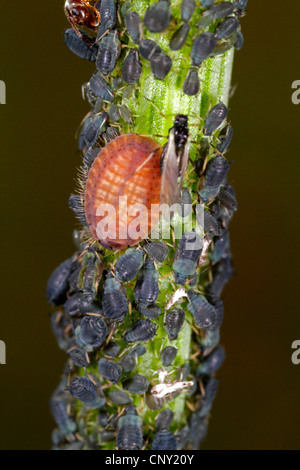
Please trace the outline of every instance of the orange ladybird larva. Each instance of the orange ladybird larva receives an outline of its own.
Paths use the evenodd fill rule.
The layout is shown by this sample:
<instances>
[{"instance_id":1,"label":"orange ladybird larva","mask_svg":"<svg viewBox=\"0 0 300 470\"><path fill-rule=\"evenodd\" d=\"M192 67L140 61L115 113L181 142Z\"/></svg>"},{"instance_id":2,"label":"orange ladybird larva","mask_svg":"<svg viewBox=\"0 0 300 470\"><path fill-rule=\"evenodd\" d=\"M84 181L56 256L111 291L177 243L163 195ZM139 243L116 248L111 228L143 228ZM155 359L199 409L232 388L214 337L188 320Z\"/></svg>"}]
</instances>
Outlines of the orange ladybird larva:
<instances>
[{"instance_id":1,"label":"orange ladybird larva","mask_svg":"<svg viewBox=\"0 0 300 470\"><path fill-rule=\"evenodd\" d=\"M91 167L87 176L84 195L86 219L92 236L95 240L99 240L104 246L115 250L119 250L136 244L148 235L158 220L159 216L161 173L160 161L162 152L162 147L150 137L134 134L124 134L109 142L98 154ZM109 231L105 239L100 239L98 225L104 217L108 227L115 227L115 236L109 236ZM131 238L128 228L137 216L140 222L138 229L138 237ZM111 220L110 212L102 212L103 215L96 215L99 207L105 208L105 204L109 204L115 208L115 220ZM135 204L141 204L147 208L147 214L141 213L129 214L130 208ZM119 198L127 196L127 210L119 207L120 202Z\"/></svg>"}]
</instances>

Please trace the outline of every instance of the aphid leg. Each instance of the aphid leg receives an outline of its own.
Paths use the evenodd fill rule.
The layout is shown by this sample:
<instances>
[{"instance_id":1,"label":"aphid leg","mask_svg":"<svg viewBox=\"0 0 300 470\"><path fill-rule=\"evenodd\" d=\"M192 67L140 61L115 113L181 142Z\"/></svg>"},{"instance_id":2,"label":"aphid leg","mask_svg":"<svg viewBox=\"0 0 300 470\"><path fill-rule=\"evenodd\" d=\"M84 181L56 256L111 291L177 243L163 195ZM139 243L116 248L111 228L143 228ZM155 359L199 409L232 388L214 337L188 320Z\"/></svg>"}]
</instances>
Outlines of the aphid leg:
<instances>
[{"instance_id":1,"label":"aphid leg","mask_svg":"<svg viewBox=\"0 0 300 470\"><path fill-rule=\"evenodd\" d=\"M108 344L112 336L113 336L116 325L116 324L117 323L113 322L111 330L106 341L106 344Z\"/></svg>"},{"instance_id":2,"label":"aphid leg","mask_svg":"<svg viewBox=\"0 0 300 470\"><path fill-rule=\"evenodd\" d=\"M191 412L195 412L196 411L196 407L195 407L188 401L187 400L186 404L189 409Z\"/></svg>"},{"instance_id":3,"label":"aphid leg","mask_svg":"<svg viewBox=\"0 0 300 470\"><path fill-rule=\"evenodd\" d=\"M87 352L85 352L85 356L88 363L89 365L90 363L90 361L89 356Z\"/></svg>"}]
</instances>

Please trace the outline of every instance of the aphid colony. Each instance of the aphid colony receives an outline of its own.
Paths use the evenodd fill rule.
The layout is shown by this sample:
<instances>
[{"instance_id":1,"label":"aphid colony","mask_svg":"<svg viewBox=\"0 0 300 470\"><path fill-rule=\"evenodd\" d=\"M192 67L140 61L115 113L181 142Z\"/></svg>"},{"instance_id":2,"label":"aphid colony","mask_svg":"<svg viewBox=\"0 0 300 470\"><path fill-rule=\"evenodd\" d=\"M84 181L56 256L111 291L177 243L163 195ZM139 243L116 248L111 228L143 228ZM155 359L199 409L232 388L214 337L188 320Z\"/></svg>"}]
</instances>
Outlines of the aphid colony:
<instances>
[{"instance_id":1,"label":"aphid colony","mask_svg":"<svg viewBox=\"0 0 300 470\"><path fill-rule=\"evenodd\" d=\"M175 51L182 51L191 58L191 66L186 75L183 86L183 92L189 96L197 95L200 89L199 68L206 59L220 55L233 48L240 50L244 42L238 17L243 16L248 0L239 0L232 2L222 2L215 5L216 2L202 2L196 6L195 0L182 0L181 4L179 24L175 24L169 0L162 0L152 3L147 9L142 17L134 10L130 2L117 2L113 0L104 0L92 3L86 0L68 1L64 3L66 15L73 28L65 31L65 40L67 45L73 53L84 59L96 62L96 71L105 77L114 72L124 47L126 52L122 60L121 76L124 83L131 85L138 83L142 70L142 66L150 67L155 78L159 80L165 79L178 60ZM96 89L94 76L88 92L103 100L113 101L114 92L105 80L100 81L97 74L97 87ZM174 31L169 42L169 51L165 51L155 40L168 32L168 27ZM96 37L78 28L85 26L91 33L98 30ZM151 33L151 39L146 38L147 32Z\"/></svg>"},{"instance_id":2,"label":"aphid colony","mask_svg":"<svg viewBox=\"0 0 300 470\"><path fill-rule=\"evenodd\" d=\"M195 159L190 156L191 140L187 116L179 114L174 117L163 146L151 136L139 135L131 131L135 118L130 109L129 98L134 96L145 67L149 66L156 80L164 80L174 66L175 51L182 50L190 56L191 64L183 85L183 92L192 97L200 91L199 68L206 59L225 52L232 47L241 48L242 40L238 18L243 15L247 1L221 2L182 0L180 7L180 22L174 19L170 2L163 0L151 3L142 16L132 9L131 2L104 0L97 2L78 0L65 2L65 11L72 28L65 31L66 44L77 56L95 63L96 71L82 89L92 108L83 123L79 137L79 149L84 153L80 193L70 197L69 204L77 216L83 228L74 231L75 254L55 269L47 284L47 297L55 309L51 319L52 328L60 348L68 354L68 360L60 384L51 397L50 406L57 427L52 436L54 449L104 449L135 450L142 449L163 450L198 449L206 434L209 414L218 388L218 381L214 376L225 358L224 348L218 346L223 315L222 290L233 274L228 225L237 207L234 189L226 180L230 165L225 156L231 141L233 129L226 121L228 109L221 101L210 107L202 124L201 140L194 145ZM195 219L194 201L205 205L202 226L203 244L194 229L185 231L179 240L150 240L148 235L153 227L150 223L135 241L128 237L110 236L103 240L97 231L99 219L95 211L96 204L110 202L116 206L114 199L122 193L135 203L136 193L146 206L152 202L178 203L177 216L182 221L192 213ZM186 403L184 425L175 420L176 398L185 393ZM181 352L183 343L192 341L191 359L182 361ZM172 29L168 52L155 41ZM187 170L195 182L191 189L183 187ZM200 276L203 289L197 288ZM186 336L192 327L192 338ZM196 242L197 248L189 249ZM169 300L174 293L174 302Z\"/></svg>"}]
</instances>

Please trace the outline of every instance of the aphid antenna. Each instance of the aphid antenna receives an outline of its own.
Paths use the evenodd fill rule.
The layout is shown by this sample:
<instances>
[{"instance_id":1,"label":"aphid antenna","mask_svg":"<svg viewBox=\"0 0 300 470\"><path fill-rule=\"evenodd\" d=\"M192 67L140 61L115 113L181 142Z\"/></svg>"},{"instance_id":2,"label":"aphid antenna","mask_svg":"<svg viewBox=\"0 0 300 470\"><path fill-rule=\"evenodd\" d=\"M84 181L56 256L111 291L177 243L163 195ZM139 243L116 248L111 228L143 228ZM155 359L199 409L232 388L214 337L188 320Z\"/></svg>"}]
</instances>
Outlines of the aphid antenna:
<instances>
[{"instance_id":1,"label":"aphid antenna","mask_svg":"<svg viewBox=\"0 0 300 470\"><path fill-rule=\"evenodd\" d=\"M191 356L191 360L195 361L194 360L200 355L201 355L201 351L198 351L192 355Z\"/></svg>"},{"instance_id":2,"label":"aphid antenna","mask_svg":"<svg viewBox=\"0 0 300 470\"><path fill-rule=\"evenodd\" d=\"M196 411L196 407L195 407L188 401L186 401L186 404L189 409L191 412L195 412Z\"/></svg>"},{"instance_id":3,"label":"aphid antenna","mask_svg":"<svg viewBox=\"0 0 300 470\"><path fill-rule=\"evenodd\" d=\"M117 18L120 25L124 24L123 23L122 16L121 18L119 5L118 3L117 10Z\"/></svg>"},{"instance_id":4,"label":"aphid antenna","mask_svg":"<svg viewBox=\"0 0 300 470\"><path fill-rule=\"evenodd\" d=\"M85 352L85 357L87 361L88 364L90 364L90 359L88 354L86 350Z\"/></svg>"},{"instance_id":5,"label":"aphid antenna","mask_svg":"<svg viewBox=\"0 0 300 470\"><path fill-rule=\"evenodd\" d=\"M144 99L146 99L156 110L164 119L168 120L172 120L173 123L173 121L172 116L170 115L164 115L158 107L148 98L144 95L142 95ZM166 136L167 137L163 136L156 136L158 137L169 138Z\"/></svg>"},{"instance_id":6,"label":"aphid antenna","mask_svg":"<svg viewBox=\"0 0 300 470\"><path fill-rule=\"evenodd\" d=\"M192 329L197 335L199 334L199 330L188 320L186 320L189 325Z\"/></svg>"},{"instance_id":7,"label":"aphid antenna","mask_svg":"<svg viewBox=\"0 0 300 470\"><path fill-rule=\"evenodd\" d=\"M136 47L125 44L122 44L121 47L121 49L129 49L133 50L133 49L137 50L137 49ZM125 60L128 55L127 53L124 59Z\"/></svg>"},{"instance_id":8,"label":"aphid antenna","mask_svg":"<svg viewBox=\"0 0 300 470\"><path fill-rule=\"evenodd\" d=\"M66 351L67 355L68 354L75 349L76 349L76 345L73 346Z\"/></svg>"}]
</instances>

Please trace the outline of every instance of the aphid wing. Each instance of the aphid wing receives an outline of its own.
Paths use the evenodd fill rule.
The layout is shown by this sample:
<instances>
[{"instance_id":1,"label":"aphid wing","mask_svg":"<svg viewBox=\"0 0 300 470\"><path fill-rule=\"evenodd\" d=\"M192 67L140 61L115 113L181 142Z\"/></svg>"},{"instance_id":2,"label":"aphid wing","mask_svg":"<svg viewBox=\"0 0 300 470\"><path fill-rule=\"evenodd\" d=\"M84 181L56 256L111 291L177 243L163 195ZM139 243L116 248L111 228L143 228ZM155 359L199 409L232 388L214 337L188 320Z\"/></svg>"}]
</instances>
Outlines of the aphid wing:
<instances>
[{"instance_id":1,"label":"aphid wing","mask_svg":"<svg viewBox=\"0 0 300 470\"><path fill-rule=\"evenodd\" d=\"M188 165L189 161L190 140L190 137L188 137L187 141L184 147L183 155L181 156L180 163L180 173L181 173L177 191L176 200L178 200L180 192L182 188L183 181L185 173L187 170Z\"/></svg>"},{"instance_id":2,"label":"aphid wing","mask_svg":"<svg viewBox=\"0 0 300 470\"><path fill-rule=\"evenodd\" d=\"M167 204L171 206L176 200L178 192L178 183L179 169L177 161L177 157L176 153L174 131L172 129L169 135L169 139L168 141L166 150L163 157L162 169L161 184L161 193L160 200L161 204Z\"/></svg>"}]
</instances>

